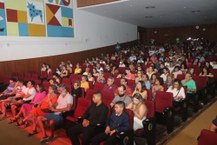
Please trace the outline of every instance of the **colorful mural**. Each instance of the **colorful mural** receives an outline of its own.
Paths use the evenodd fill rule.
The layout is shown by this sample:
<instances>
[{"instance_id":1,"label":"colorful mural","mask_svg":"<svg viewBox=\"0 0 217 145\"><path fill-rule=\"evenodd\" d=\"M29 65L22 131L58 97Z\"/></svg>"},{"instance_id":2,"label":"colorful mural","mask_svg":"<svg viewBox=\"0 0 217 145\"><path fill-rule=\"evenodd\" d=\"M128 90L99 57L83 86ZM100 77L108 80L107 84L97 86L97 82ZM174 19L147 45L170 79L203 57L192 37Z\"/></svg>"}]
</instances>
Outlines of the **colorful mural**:
<instances>
[{"instance_id":1,"label":"colorful mural","mask_svg":"<svg viewBox=\"0 0 217 145\"><path fill-rule=\"evenodd\" d=\"M26 36L59 37L74 37L73 16L73 0L15 0L17 1L11 0L0 0L0 35L5 36Z\"/></svg>"}]
</instances>

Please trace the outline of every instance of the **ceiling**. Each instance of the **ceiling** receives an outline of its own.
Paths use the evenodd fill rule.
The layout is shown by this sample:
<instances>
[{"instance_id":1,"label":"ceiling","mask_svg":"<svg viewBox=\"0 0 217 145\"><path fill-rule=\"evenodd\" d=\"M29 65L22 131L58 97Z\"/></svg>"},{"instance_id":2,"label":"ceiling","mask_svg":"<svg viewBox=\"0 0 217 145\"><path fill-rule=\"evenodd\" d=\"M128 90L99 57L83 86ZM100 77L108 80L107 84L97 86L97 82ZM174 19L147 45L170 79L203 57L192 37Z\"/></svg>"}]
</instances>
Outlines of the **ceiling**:
<instances>
[{"instance_id":1,"label":"ceiling","mask_svg":"<svg viewBox=\"0 0 217 145\"><path fill-rule=\"evenodd\" d=\"M122 0L124 1L100 5L81 8L80 9L93 13L114 19L122 21L140 26L147 28L171 27L178 26L198 25L205 24L217 24L217 0ZM145 8L147 7L155 7L153 8Z\"/></svg>"}]
</instances>

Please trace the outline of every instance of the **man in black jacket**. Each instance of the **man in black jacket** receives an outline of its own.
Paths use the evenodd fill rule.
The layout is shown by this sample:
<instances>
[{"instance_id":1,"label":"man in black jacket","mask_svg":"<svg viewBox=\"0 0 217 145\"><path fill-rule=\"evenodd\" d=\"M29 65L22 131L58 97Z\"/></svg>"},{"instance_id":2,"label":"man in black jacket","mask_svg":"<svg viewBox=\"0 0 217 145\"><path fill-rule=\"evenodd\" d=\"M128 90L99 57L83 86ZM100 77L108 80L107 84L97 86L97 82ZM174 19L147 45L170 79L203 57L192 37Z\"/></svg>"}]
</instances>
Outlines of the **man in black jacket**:
<instances>
[{"instance_id":1,"label":"man in black jacket","mask_svg":"<svg viewBox=\"0 0 217 145\"><path fill-rule=\"evenodd\" d=\"M102 126L105 124L106 116L107 118L108 109L106 105L102 103L102 94L99 92L95 92L93 95L93 100L92 98L93 103L85 112L83 115L83 122L72 127L68 130L68 134L73 145L80 145L79 138L78 139L79 134L83 134L82 141L82 145L88 145L90 144L90 140L96 135L98 126Z\"/></svg>"}]
</instances>

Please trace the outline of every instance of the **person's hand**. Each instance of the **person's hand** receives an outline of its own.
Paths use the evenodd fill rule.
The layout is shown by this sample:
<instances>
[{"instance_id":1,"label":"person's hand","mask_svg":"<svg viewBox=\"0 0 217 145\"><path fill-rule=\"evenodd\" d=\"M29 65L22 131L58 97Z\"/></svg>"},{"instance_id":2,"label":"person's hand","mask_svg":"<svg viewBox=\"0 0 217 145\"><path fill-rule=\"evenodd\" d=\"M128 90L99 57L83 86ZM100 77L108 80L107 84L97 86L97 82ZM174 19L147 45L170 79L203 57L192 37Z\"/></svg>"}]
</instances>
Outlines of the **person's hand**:
<instances>
[{"instance_id":1,"label":"person's hand","mask_svg":"<svg viewBox=\"0 0 217 145\"><path fill-rule=\"evenodd\" d=\"M50 106L49 109L50 110L54 112L57 110L52 106Z\"/></svg>"},{"instance_id":2,"label":"person's hand","mask_svg":"<svg viewBox=\"0 0 217 145\"><path fill-rule=\"evenodd\" d=\"M105 130L105 133L108 134L111 132L110 129L110 127L108 125Z\"/></svg>"},{"instance_id":3,"label":"person's hand","mask_svg":"<svg viewBox=\"0 0 217 145\"><path fill-rule=\"evenodd\" d=\"M89 125L89 121L86 119L84 119L82 123L83 127L87 127Z\"/></svg>"},{"instance_id":4,"label":"person's hand","mask_svg":"<svg viewBox=\"0 0 217 145\"><path fill-rule=\"evenodd\" d=\"M110 136L112 136L116 131L117 130L114 130L110 131Z\"/></svg>"}]
</instances>

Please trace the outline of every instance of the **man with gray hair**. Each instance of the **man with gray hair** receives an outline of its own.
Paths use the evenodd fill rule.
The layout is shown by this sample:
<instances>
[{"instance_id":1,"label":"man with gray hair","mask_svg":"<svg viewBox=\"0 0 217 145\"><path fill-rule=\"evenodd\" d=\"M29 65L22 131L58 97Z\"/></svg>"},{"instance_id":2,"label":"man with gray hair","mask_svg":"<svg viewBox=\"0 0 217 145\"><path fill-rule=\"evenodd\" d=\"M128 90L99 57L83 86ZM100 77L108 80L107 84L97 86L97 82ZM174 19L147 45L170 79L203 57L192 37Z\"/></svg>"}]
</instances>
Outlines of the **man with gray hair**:
<instances>
[{"instance_id":1,"label":"man with gray hair","mask_svg":"<svg viewBox=\"0 0 217 145\"><path fill-rule=\"evenodd\" d=\"M113 77L109 77L107 80L107 83L105 84L103 89L102 90L102 91L107 92L112 92L114 95L115 91L116 93L117 87L114 83L114 78Z\"/></svg>"}]
</instances>

